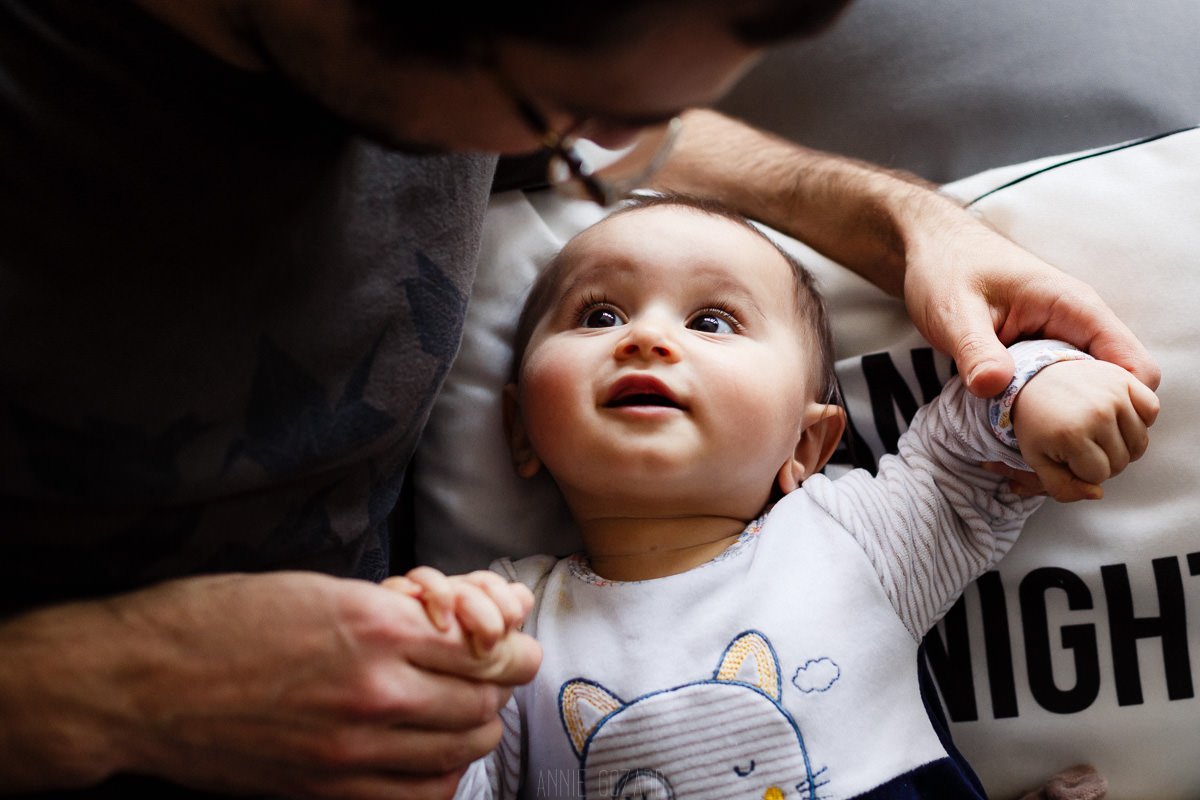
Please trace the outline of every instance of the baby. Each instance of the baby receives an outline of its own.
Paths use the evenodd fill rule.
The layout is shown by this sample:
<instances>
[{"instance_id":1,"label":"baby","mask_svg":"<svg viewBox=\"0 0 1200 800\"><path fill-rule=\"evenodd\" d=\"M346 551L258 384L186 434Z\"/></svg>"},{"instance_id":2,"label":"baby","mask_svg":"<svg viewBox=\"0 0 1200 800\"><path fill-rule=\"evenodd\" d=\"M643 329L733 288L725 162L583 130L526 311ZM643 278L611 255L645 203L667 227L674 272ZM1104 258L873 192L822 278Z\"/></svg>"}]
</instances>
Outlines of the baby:
<instances>
[{"instance_id":1,"label":"baby","mask_svg":"<svg viewBox=\"0 0 1200 800\"><path fill-rule=\"evenodd\" d=\"M450 578L426 567L410 572L408 589L423 599L435 624L461 626L484 649L519 626L541 642L545 659L533 683L517 689L504 714L505 735L493 755L473 765L460 785L460 797L717 798L980 797L973 776L946 753L918 687L917 646L969 583L1005 555L1044 491L1063 501L1100 497L1099 485L1142 455L1159 405L1155 394L1118 366L1095 360L1059 341L1021 342L1012 347L1018 374L1005 394L989 401L974 397L953 377L936 400L922 410L875 475L859 469L833 481L820 473L843 432L826 310L808 272L753 225L721 209L677 196L638 199L572 239L534 285L518 326L514 380L506 390L506 417L515 469L525 477L546 469L561 490L583 537L584 553L500 561L492 572Z\"/></svg>"}]
</instances>

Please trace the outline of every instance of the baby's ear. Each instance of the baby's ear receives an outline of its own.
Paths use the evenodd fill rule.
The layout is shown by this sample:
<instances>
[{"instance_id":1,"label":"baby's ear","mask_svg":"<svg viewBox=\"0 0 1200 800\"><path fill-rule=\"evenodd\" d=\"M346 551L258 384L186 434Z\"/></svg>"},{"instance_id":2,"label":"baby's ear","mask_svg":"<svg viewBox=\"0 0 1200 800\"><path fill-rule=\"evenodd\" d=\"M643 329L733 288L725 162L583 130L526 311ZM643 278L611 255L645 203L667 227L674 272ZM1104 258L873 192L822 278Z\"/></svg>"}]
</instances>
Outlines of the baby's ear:
<instances>
[{"instance_id":1,"label":"baby's ear","mask_svg":"<svg viewBox=\"0 0 1200 800\"><path fill-rule=\"evenodd\" d=\"M842 436L846 423L844 411L840 406L834 404L812 403L806 411L802 420L802 430L792 456L780 469L777 478L779 488L785 495L797 489L805 479L823 468L835 450Z\"/></svg>"},{"instance_id":2,"label":"baby's ear","mask_svg":"<svg viewBox=\"0 0 1200 800\"><path fill-rule=\"evenodd\" d=\"M516 384L509 383L504 387L503 398L503 420L509 444L510 454L515 471L520 477L531 478L539 472L542 464L528 437L520 410Z\"/></svg>"}]
</instances>

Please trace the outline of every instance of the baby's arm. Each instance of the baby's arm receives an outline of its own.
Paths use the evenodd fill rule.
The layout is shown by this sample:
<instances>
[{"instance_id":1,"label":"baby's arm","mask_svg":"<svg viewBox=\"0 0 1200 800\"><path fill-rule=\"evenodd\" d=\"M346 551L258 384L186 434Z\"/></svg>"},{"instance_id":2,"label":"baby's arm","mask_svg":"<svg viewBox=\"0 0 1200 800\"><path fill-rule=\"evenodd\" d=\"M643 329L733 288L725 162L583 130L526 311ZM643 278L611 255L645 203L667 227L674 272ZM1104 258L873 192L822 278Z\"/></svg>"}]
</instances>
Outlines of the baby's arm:
<instances>
[{"instance_id":1,"label":"baby's arm","mask_svg":"<svg viewBox=\"0 0 1200 800\"><path fill-rule=\"evenodd\" d=\"M988 401L968 393L958 376L949 381L935 402L920 408L909 430L898 440L898 454L881 456L876 476L858 469L833 482L817 474L804 483L807 493L857 540L873 565L898 614L917 640L947 611L968 583L999 560L1013 544L1025 520L1043 501L1040 484L1033 486L1018 474L1033 476L1012 431L1012 401L1021 397L1021 433L1027 445L1053 457L1073 454L1085 479L1100 477L1096 467L1085 471L1083 453L1086 442L1108 441L1103 432L1120 431L1125 448L1140 454L1136 432L1148 424L1139 416L1136 423L1120 412L1135 388L1120 375L1103 371L1095 386L1076 386L1068 369L1072 364L1093 364L1089 357L1059 341L1015 343L1011 348L1019 373L1003 397ZM1050 432L1025 430L1039 415L1035 406L1023 402L1038 397L1063 404L1042 420ZM1073 443L1070 453L1052 451L1061 425L1076 426L1086 433L1065 437ZM1115 386L1125 386L1126 402L1119 393L1110 395L1106 406L1096 395ZM1044 392L1024 393L1045 376ZM1121 463L1114 454L1105 467L1113 474ZM1068 384L1048 380L1057 369ZM1076 395L1062 400L1063 392Z\"/></svg>"},{"instance_id":2,"label":"baby's arm","mask_svg":"<svg viewBox=\"0 0 1200 800\"><path fill-rule=\"evenodd\" d=\"M1149 442L1148 430L1160 410L1156 394L1120 366L1092 359L1052 363L1033 376L1016 397L1012 409L1013 434L1023 458L1036 475L1036 480L1013 474L1015 489L1026 492L1042 491L1060 502L1101 498L1104 492L1099 484L1123 471L1126 466L1143 455Z\"/></svg>"},{"instance_id":3,"label":"baby's arm","mask_svg":"<svg viewBox=\"0 0 1200 800\"><path fill-rule=\"evenodd\" d=\"M430 567L418 567L403 576L391 577L387 584L422 601L432 623L441 630L448 630L457 624L477 654L489 650L506 637L525 635L519 632L534 604L534 595L525 584L489 570L450 576ZM515 692L500 712L502 731L499 743L490 754L472 763L460 781L454 800L503 800L516 797L521 780L522 746L521 716Z\"/></svg>"},{"instance_id":4,"label":"baby's arm","mask_svg":"<svg viewBox=\"0 0 1200 800\"><path fill-rule=\"evenodd\" d=\"M520 629L533 604L533 595L527 587L518 582L509 582L495 572L482 570L460 575L447 576L434 568L423 566L412 570L402 578L393 578L388 584L422 601L432 623L440 630L448 630L455 624L459 625L477 653L488 652L503 638Z\"/></svg>"}]
</instances>

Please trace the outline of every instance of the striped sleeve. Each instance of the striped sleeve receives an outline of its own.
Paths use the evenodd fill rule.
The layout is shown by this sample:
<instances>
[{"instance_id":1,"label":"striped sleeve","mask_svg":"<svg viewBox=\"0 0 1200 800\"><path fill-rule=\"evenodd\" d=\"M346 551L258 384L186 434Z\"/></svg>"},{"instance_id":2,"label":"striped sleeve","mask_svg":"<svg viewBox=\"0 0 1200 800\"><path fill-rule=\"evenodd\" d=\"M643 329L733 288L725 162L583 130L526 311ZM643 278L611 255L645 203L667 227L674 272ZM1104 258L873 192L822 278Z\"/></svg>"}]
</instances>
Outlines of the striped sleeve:
<instances>
[{"instance_id":1,"label":"striped sleeve","mask_svg":"<svg viewBox=\"0 0 1200 800\"><path fill-rule=\"evenodd\" d=\"M492 752L472 763L461 780L455 795L455 800L504 800L517 797L521 778L522 738L523 733L519 712L515 698L511 697L500 713L503 730L500 742Z\"/></svg>"},{"instance_id":2,"label":"striped sleeve","mask_svg":"<svg viewBox=\"0 0 1200 800\"><path fill-rule=\"evenodd\" d=\"M1024 523L1045 498L1020 497L1008 491L1008 480L980 468L981 461L999 461L1017 469L1028 470L1017 451L1001 442L992 424L996 399L989 401L971 395L958 377L951 379L934 402L920 409L898 444L898 454L881 457L877 476L860 469L833 481L818 475L803 484L809 495L856 539L872 564L895 611L917 642L949 609L969 583L1000 560L1013 545ZM1017 360L1021 386L1039 369L1063 358L1063 342L1047 342L1044 348L1027 343L1012 350ZM1051 360L1043 355L1052 346L1059 354Z\"/></svg>"},{"instance_id":3,"label":"striped sleeve","mask_svg":"<svg viewBox=\"0 0 1200 800\"><path fill-rule=\"evenodd\" d=\"M505 800L518 797L524 768L523 759L527 753L521 702L527 687L517 687L499 714L503 727L501 741L490 754L474 762L461 780L454 800ZM537 598L541 597L544 585L558 559L544 554L516 560L501 558L491 564L490 569L510 581L519 581L528 586Z\"/></svg>"}]
</instances>

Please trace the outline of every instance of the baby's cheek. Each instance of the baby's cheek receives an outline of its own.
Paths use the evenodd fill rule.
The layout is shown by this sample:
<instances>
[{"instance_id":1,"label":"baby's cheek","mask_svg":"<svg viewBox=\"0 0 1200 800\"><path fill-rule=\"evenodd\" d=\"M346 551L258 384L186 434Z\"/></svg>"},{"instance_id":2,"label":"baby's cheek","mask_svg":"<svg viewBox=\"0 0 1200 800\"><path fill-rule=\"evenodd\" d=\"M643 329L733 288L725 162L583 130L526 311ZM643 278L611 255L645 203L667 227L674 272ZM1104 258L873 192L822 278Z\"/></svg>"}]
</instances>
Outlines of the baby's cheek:
<instances>
[{"instance_id":1,"label":"baby's cheek","mask_svg":"<svg viewBox=\"0 0 1200 800\"><path fill-rule=\"evenodd\" d=\"M519 390L522 417L530 439L543 459L548 455L547 450L567 444L582 427L580 417L584 404L587 387L581 385L579 376L569 369L539 368L524 371Z\"/></svg>"}]
</instances>

